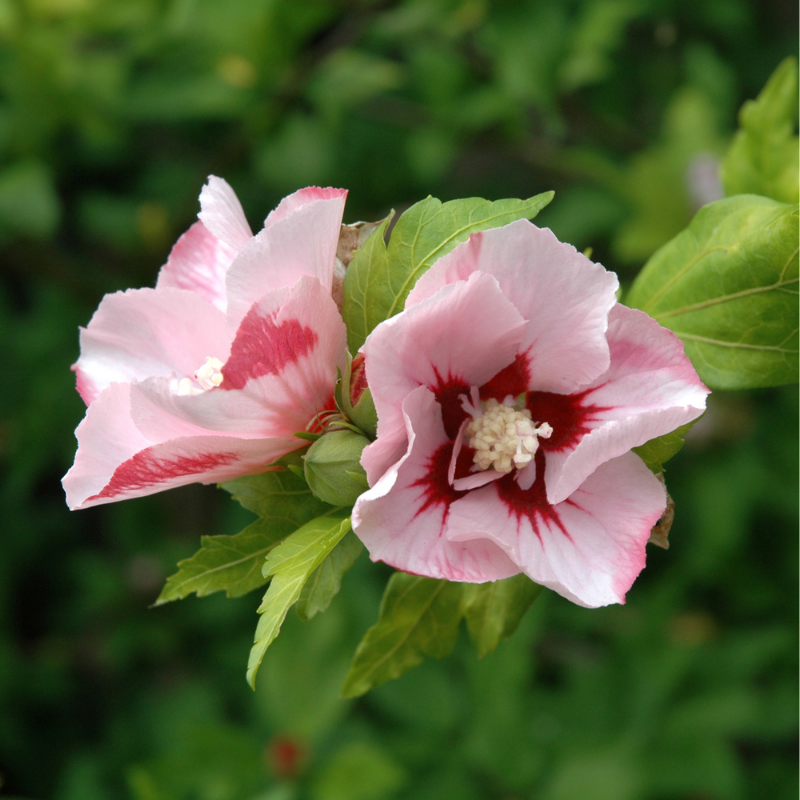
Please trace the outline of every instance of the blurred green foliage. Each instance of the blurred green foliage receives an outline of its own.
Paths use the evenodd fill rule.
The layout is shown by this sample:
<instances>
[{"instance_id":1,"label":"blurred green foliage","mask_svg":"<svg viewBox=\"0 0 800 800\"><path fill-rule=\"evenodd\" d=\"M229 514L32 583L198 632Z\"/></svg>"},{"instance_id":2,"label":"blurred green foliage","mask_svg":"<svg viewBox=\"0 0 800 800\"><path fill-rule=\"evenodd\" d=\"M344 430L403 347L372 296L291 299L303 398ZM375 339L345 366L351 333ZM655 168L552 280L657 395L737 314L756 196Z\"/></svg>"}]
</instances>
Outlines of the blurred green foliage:
<instances>
[{"instance_id":1,"label":"blurred green foliage","mask_svg":"<svg viewBox=\"0 0 800 800\"><path fill-rule=\"evenodd\" d=\"M104 291L151 284L172 243L192 220L207 173L230 180L255 224L285 194L305 184L331 184L351 189L346 219L378 219L423 197L526 197L555 188L556 198L537 220L628 279L653 251L685 227L697 207L721 195L717 166L731 139L741 103L756 96L783 56L796 55L797 6L786 0L234 0L0 0L0 310L7 391L0 395L3 555L0 565L0 795L40 800L336 800L340 798L615 800L788 798L797 796L797 388L715 396L666 475L678 509L669 552L654 551L626 606L587 612L545 591L512 638L480 661L462 637L449 661L432 661L354 703L337 697L354 647L374 620L387 571L361 557L329 609L303 625L292 613L266 659L255 695L242 678L259 598L214 596L148 610L177 562L196 551L201 536L237 532L250 516L223 493L199 485L145 499L69 514L58 483L75 453L71 430L83 414L68 367L77 357L77 326L86 323Z\"/></svg>"}]
</instances>

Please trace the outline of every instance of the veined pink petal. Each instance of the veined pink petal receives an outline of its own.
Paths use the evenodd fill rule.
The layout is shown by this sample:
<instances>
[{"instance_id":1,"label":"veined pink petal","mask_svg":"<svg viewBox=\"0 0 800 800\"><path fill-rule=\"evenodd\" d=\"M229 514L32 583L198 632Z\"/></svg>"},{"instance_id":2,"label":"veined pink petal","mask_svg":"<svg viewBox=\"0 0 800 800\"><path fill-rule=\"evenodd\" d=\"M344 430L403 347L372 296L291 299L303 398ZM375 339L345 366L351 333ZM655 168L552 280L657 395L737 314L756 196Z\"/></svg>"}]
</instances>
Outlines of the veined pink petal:
<instances>
[{"instance_id":1,"label":"veined pink petal","mask_svg":"<svg viewBox=\"0 0 800 800\"><path fill-rule=\"evenodd\" d=\"M170 390L169 380L152 380L139 383L133 390L133 416L140 429L151 439L169 439L171 429L182 435L198 435L203 431L234 435L245 438L286 437L303 430L318 413L330 407L338 368L343 369L346 337L345 326L332 298L314 278L304 277L291 287L268 293L247 314L230 349L230 356L222 369L222 384L201 394L179 395Z\"/></svg>"},{"instance_id":2,"label":"veined pink petal","mask_svg":"<svg viewBox=\"0 0 800 800\"><path fill-rule=\"evenodd\" d=\"M445 429L451 437L455 436L466 413L461 406L460 395L469 396L471 386L480 386L514 359L523 331L524 322L512 304L503 294L493 276L478 273L465 281L444 287L434 295L382 323L371 333L362 349L365 356L367 378L378 414L378 442L385 437L393 449L404 426L401 405L404 397L421 384L432 390L443 408ZM374 472L380 467L378 453L385 445L374 446L366 461Z\"/></svg>"},{"instance_id":3,"label":"veined pink petal","mask_svg":"<svg viewBox=\"0 0 800 800\"><path fill-rule=\"evenodd\" d=\"M226 273L237 251L211 233L199 220L185 232L171 250L167 263L160 269L156 288L175 288L188 290L198 293L224 313L226 309L225 280Z\"/></svg>"},{"instance_id":4,"label":"veined pink petal","mask_svg":"<svg viewBox=\"0 0 800 800\"><path fill-rule=\"evenodd\" d=\"M445 536L450 505L460 494L450 487L447 480L450 440L445 432L440 408L433 393L423 385L409 392L402 406L408 444L406 454L383 475L376 485L358 499L353 511L353 529L366 546L372 559L383 561L401 570L430 577L473 582L493 581L516 574L520 571L497 546L487 539L467 542L449 542Z\"/></svg>"},{"instance_id":5,"label":"veined pink petal","mask_svg":"<svg viewBox=\"0 0 800 800\"><path fill-rule=\"evenodd\" d=\"M215 237L223 242L236 252L240 250L246 245L253 235L239 200L234 191L224 179L211 175L202 190L200 196L201 211L198 215L203 224Z\"/></svg>"},{"instance_id":6,"label":"veined pink petal","mask_svg":"<svg viewBox=\"0 0 800 800\"><path fill-rule=\"evenodd\" d=\"M624 602L626 593L645 564L645 546L652 527L664 511L666 502L664 488L636 455L628 453L602 465L564 502L554 505L547 503L542 482L537 480L528 491L521 490L512 477L469 493L451 505L447 536L450 541L469 541L486 537L495 543L534 581L550 588L577 604L592 607Z\"/></svg>"},{"instance_id":7,"label":"veined pink petal","mask_svg":"<svg viewBox=\"0 0 800 800\"><path fill-rule=\"evenodd\" d=\"M86 329L80 329L81 355L74 368L78 376L78 386L85 401L90 404L111 382L128 382L154 376L190 376L211 356L223 360L227 358L230 344L225 331L225 316L197 293L179 289L163 288L130 290L105 296Z\"/></svg>"},{"instance_id":8,"label":"veined pink petal","mask_svg":"<svg viewBox=\"0 0 800 800\"><path fill-rule=\"evenodd\" d=\"M305 206L319 200L327 201L331 200L335 201L346 198L347 191L330 187L323 188L319 187L309 187L299 190L285 197L275 209L269 213L264 222L264 227L267 228L298 211Z\"/></svg>"},{"instance_id":9,"label":"veined pink petal","mask_svg":"<svg viewBox=\"0 0 800 800\"><path fill-rule=\"evenodd\" d=\"M304 444L298 439L247 440L230 437L197 436L175 438L169 441L154 443L143 436L132 422L128 384L116 384L109 386L89 408L86 416L76 431L79 445L74 465L63 479L69 507L75 509L146 495L195 482L212 483L262 471L276 458Z\"/></svg>"},{"instance_id":10,"label":"veined pink petal","mask_svg":"<svg viewBox=\"0 0 800 800\"><path fill-rule=\"evenodd\" d=\"M551 438L541 443L547 454L546 477L548 499L556 504L570 496L599 465L655 438L668 433L700 416L703 412L709 390L703 385L685 354L683 345L677 337L644 313L618 304L609 315L608 339L611 351L610 369L581 393L581 403L594 409L584 420L585 434L569 445L558 448L559 439L557 429Z\"/></svg>"},{"instance_id":11,"label":"veined pink petal","mask_svg":"<svg viewBox=\"0 0 800 800\"><path fill-rule=\"evenodd\" d=\"M477 233L436 262L416 284L406 302L407 309L431 296L443 286L465 280L476 271L494 275L506 297L511 300L528 324L520 349L529 362L528 369L532 382L528 388L551 392L573 392L594 379L609 367L609 352L605 337L608 313L616 301L617 277L598 264L592 262L568 244L560 242L549 229L539 228L526 220L519 220L506 226Z\"/></svg>"},{"instance_id":12,"label":"veined pink petal","mask_svg":"<svg viewBox=\"0 0 800 800\"><path fill-rule=\"evenodd\" d=\"M307 194L296 193L292 202L285 208L279 205L275 219L267 218L268 225L241 250L227 272L228 328L232 334L254 303L268 292L292 285L304 275L315 278L331 293L335 257L347 192L343 190L314 190Z\"/></svg>"}]
</instances>

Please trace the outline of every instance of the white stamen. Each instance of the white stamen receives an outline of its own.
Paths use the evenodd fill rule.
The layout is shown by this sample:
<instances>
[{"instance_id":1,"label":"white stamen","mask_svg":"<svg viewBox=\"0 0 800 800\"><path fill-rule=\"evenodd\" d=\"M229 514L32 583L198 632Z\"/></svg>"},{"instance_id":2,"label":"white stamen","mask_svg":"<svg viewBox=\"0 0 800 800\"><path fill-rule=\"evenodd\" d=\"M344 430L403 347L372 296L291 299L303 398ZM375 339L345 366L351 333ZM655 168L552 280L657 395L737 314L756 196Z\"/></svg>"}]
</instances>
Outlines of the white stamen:
<instances>
[{"instance_id":1,"label":"white stamen","mask_svg":"<svg viewBox=\"0 0 800 800\"><path fill-rule=\"evenodd\" d=\"M218 387L222 384L223 380L222 370L223 364L220 360L214 357L206 357L205 363L194 373L194 377L196 384L189 378L184 378L180 380L175 388L176 393L180 396L193 395L200 394L210 389Z\"/></svg>"},{"instance_id":2,"label":"white stamen","mask_svg":"<svg viewBox=\"0 0 800 800\"><path fill-rule=\"evenodd\" d=\"M462 406L473 418L464 432L470 437L468 445L476 451L473 459L479 471L492 468L497 472L510 473L515 467L522 468L530 462L538 450L540 437L549 438L554 430L546 421L535 426L529 409L515 409L514 397L507 396L502 404L492 398L482 405L477 390L473 387L470 400L462 396Z\"/></svg>"},{"instance_id":3,"label":"white stamen","mask_svg":"<svg viewBox=\"0 0 800 800\"><path fill-rule=\"evenodd\" d=\"M207 357L205 363L195 372L194 377L202 389L206 390L218 387L222 384L223 378L221 371L223 364L219 359L212 357Z\"/></svg>"}]
</instances>

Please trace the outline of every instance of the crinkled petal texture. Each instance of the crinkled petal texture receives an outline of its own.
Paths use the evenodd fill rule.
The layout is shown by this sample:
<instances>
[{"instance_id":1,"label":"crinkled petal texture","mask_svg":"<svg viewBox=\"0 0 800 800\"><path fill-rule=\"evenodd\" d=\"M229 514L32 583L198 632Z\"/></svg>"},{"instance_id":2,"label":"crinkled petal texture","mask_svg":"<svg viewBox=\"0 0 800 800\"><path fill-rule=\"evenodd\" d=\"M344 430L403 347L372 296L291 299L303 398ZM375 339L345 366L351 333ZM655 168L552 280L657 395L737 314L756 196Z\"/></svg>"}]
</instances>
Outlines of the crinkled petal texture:
<instances>
[{"instance_id":1,"label":"crinkled petal texture","mask_svg":"<svg viewBox=\"0 0 800 800\"><path fill-rule=\"evenodd\" d=\"M376 327L363 347L367 376L378 414L378 436L362 456L371 488L355 503L353 527L375 558L412 573L475 582L500 579L521 572L577 603L593 607L621 601L645 563L645 543L666 505L664 488L631 449L700 416L708 393L688 360L678 339L643 313L616 304L617 277L525 220L477 234L435 263L410 293L404 312ZM485 446L468 432L501 404L515 414L516 422L484 429L497 447L517 447L514 464L505 473L479 467L478 449ZM457 545L485 549L454 550Z\"/></svg>"},{"instance_id":2,"label":"crinkled petal texture","mask_svg":"<svg viewBox=\"0 0 800 800\"><path fill-rule=\"evenodd\" d=\"M81 336L81 356L75 366L79 391L89 407L77 433L79 445L74 465L63 481L70 507L77 508L148 494L192 482L214 482L265 470L279 456L304 445L293 433L304 430L318 413L331 407L337 370L343 368L346 339L345 325L329 292L346 191L310 188L285 198L254 238L236 196L226 182L212 176L201 194L201 218L175 245L154 289L134 290L107 296ZM243 258L251 272L240 270L231 300L229 277Z\"/></svg>"}]
</instances>

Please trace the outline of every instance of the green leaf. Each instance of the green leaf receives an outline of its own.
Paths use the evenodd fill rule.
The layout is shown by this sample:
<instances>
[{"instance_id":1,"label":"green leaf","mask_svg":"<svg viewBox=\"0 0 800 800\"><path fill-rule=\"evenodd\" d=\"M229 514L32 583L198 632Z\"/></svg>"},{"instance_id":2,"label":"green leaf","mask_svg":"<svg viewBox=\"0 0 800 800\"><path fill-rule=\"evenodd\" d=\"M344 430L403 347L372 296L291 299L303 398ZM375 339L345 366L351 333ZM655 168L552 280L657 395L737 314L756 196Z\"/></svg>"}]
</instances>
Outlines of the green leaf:
<instances>
[{"instance_id":1,"label":"green leaf","mask_svg":"<svg viewBox=\"0 0 800 800\"><path fill-rule=\"evenodd\" d=\"M699 418L690 422L669 433L651 440L640 446L632 448L634 452L640 457L654 474L658 474L664 471L664 464L681 450L684 444L684 437Z\"/></svg>"},{"instance_id":2,"label":"green leaf","mask_svg":"<svg viewBox=\"0 0 800 800\"><path fill-rule=\"evenodd\" d=\"M203 596L219 591L225 591L229 597L237 597L265 584L268 579L261 574L265 557L276 545L303 524L331 510L331 506L315 498L304 480L287 471L281 470L237 479L222 485L242 506L262 517L235 536L207 536L201 538L201 549L190 558L178 563L179 571L169 578L155 605L185 598L192 593Z\"/></svg>"},{"instance_id":3,"label":"green leaf","mask_svg":"<svg viewBox=\"0 0 800 800\"><path fill-rule=\"evenodd\" d=\"M245 508L263 517L279 520L285 520L293 524L290 531L330 510L331 506L317 499L313 494L302 476L302 461L299 454L291 461L287 461L284 466L296 465L301 467L301 473L299 477L287 469L239 478L220 485L227 491Z\"/></svg>"},{"instance_id":4,"label":"green leaf","mask_svg":"<svg viewBox=\"0 0 800 800\"><path fill-rule=\"evenodd\" d=\"M266 583L261 571L265 557L295 527L277 523L273 520L259 519L235 536L202 536L201 549L191 557L178 563L178 572L169 577L155 604L159 605L185 597L193 593L200 597L219 591L225 591L228 597L238 597Z\"/></svg>"},{"instance_id":5,"label":"green leaf","mask_svg":"<svg viewBox=\"0 0 800 800\"><path fill-rule=\"evenodd\" d=\"M341 587L342 578L351 568L361 554L364 548L360 540L351 531L345 536L316 570L303 588L296 607L297 614L305 622L318 613L326 610Z\"/></svg>"},{"instance_id":6,"label":"green leaf","mask_svg":"<svg viewBox=\"0 0 800 800\"><path fill-rule=\"evenodd\" d=\"M540 594L543 588L529 579L526 575L521 574L507 579L480 584L464 584L463 605L469 636L481 658L494 650L502 637L507 638L516 630L523 616Z\"/></svg>"},{"instance_id":7,"label":"green leaf","mask_svg":"<svg viewBox=\"0 0 800 800\"><path fill-rule=\"evenodd\" d=\"M306 581L350 529L350 519L342 509L333 509L330 513L312 520L299 528L269 554L263 568L264 577L273 578L258 610L260 617L248 662L247 675L248 683L254 688L257 673L267 649L277 636L290 607L298 600Z\"/></svg>"},{"instance_id":8,"label":"green leaf","mask_svg":"<svg viewBox=\"0 0 800 800\"><path fill-rule=\"evenodd\" d=\"M358 647L341 691L345 697L356 697L389 680L397 678L421 662L425 655L440 658L449 655L456 643L462 614L461 607L463 585L442 580L438 580L397 572L390 579L380 606L378 622L368 631Z\"/></svg>"},{"instance_id":9,"label":"green leaf","mask_svg":"<svg viewBox=\"0 0 800 800\"><path fill-rule=\"evenodd\" d=\"M747 193L759 194L787 203L798 203L798 137L793 133L796 128L798 80L797 61L793 58L787 58L777 68L756 100L746 101L739 114L740 127L724 160L722 167L723 184L728 195Z\"/></svg>"},{"instance_id":10,"label":"green leaf","mask_svg":"<svg viewBox=\"0 0 800 800\"><path fill-rule=\"evenodd\" d=\"M552 200L553 192L546 192L526 200L509 199L492 202L479 198L455 200L443 204L440 200L430 197L413 205L397 221L387 247L384 238L392 214L376 229L361 249L357 251L347 270L344 287L343 316L348 328L348 342L351 352L356 353L374 327L382 321L403 310L405 300L416 282L433 263L475 232L502 226L522 218L531 219Z\"/></svg>"},{"instance_id":11,"label":"green leaf","mask_svg":"<svg viewBox=\"0 0 800 800\"><path fill-rule=\"evenodd\" d=\"M644 267L634 283L626 300L628 305L642 309L679 336L702 380L712 389L742 389L793 383L798 380L798 208L754 195L739 195L712 203L700 209L688 228L657 251Z\"/></svg>"}]
</instances>

